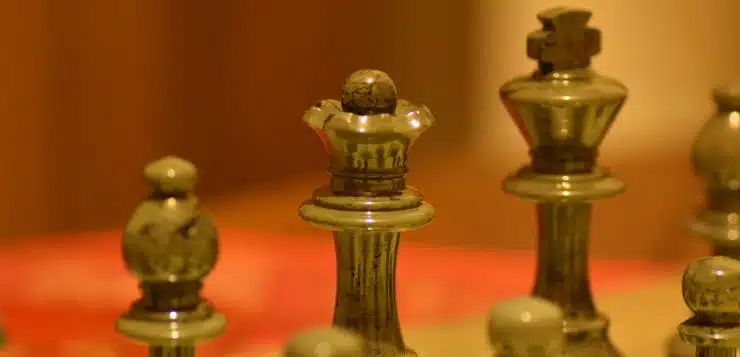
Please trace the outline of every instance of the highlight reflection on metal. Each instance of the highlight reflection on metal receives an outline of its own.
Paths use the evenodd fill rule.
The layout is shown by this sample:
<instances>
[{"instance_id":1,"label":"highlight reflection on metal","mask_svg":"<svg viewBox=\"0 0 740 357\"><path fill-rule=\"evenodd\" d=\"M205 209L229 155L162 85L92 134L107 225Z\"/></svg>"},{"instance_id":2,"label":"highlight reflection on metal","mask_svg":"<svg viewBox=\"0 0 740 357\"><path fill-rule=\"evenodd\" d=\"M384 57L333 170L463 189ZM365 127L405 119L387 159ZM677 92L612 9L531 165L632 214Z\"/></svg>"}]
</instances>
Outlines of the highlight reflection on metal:
<instances>
[{"instance_id":1,"label":"highlight reflection on metal","mask_svg":"<svg viewBox=\"0 0 740 357\"><path fill-rule=\"evenodd\" d=\"M740 290L740 260L723 256L713 256L699 259L688 265L684 272L682 282L682 294L687 307L691 310L694 316L683 322L677 329L681 339L696 348L695 356L700 357L735 357L740 355L740 328L737 323L740 313L740 294L736 293Z\"/></svg>"},{"instance_id":2,"label":"highlight reflection on metal","mask_svg":"<svg viewBox=\"0 0 740 357\"><path fill-rule=\"evenodd\" d=\"M737 219L740 212L740 84L735 83L722 86L715 89L713 95L717 110L705 124L695 141L693 148L692 162L694 171L705 182L706 204L698 212L691 225L692 230L699 235L712 241L715 255L728 255L736 258L740 258L740 224Z\"/></svg>"},{"instance_id":3,"label":"highlight reflection on metal","mask_svg":"<svg viewBox=\"0 0 740 357\"><path fill-rule=\"evenodd\" d=\"M506 178L503 184L504 191L537 201L538 231L538 250L537 273L533 295L556 302L565 312L564 330L567 337L565 356L621 356L608 337L608 319L596 310L590 290L588 268L588 236L592 200L611 197L624 191L624 183L596 165L598 148L627 97L627 89L616 80L601 76L590 69L591 58L600 51L600 30L586 26L592 14L584 9L554 8L541 12L538 17L544 27L528 35L527 56L538 61L538 68L533 74L516 78L504 84L500 89L501 100L530 147L531 162L514 174Z\"/></svg>"},{"instance_id":4,"label":"highlight reflection on metal","mask_svg":"<svg viewBox=\"0 0 740 357\"><path fill-rule=\"evenodd\" d=\"M435 122L428 108L397 99L395 85L386 73L375 70L360 70L349 76L342 90L341 100L322 100L306 112L303 119L322 139L329 157L330 184L316 190L311 200L302 204L298 212L303 219L317 226L334 231L338 276L335 311L333 321L334 325L361 334L369 343L372 356L394 356L410 353L403 341L396 306L395 279L396 261L400 232L416 228L429 223L435 214L433 207L423 201L419 193L406 185L408 151L419 136Z\"/></svg>"},{"instance_id":5,"label":"highlight reflection on metal","mask_svg":"<svg viewBox=\"0 0 740 357\"><path fill-rule=\"evenodd\" d=\"M197 179L196 168L190 163L177 157L166 157L148 165L145 169L145 177L151 188L151 195L140 202L126 227L122 244L123 256L128 269L140 279L141 298L133 304L130 310L117 320L116 329L122 334L136 341L150 345L149 355L153 357L191 357L195 355L195 344L214 337L224 330L226 322L223 316L213 311L211 305L200 296L203 278L210 273L216 263L218 255L218 233L211 219L200 211L198 198L192 193Z\"/></svg>"}]
</instances>

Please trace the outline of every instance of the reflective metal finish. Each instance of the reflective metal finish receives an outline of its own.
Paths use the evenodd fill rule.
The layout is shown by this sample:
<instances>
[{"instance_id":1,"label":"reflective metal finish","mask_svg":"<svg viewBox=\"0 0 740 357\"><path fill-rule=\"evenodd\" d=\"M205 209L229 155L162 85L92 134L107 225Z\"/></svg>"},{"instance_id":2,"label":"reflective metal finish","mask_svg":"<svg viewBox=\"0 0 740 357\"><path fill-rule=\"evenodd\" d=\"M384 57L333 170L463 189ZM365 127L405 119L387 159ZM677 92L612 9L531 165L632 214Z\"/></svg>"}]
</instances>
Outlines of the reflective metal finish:
<instances>
[{"instance_id":1,"label":"reflective metal finish","mask_svg":"<svg viewBox=\"0 0 740 357\"><path fill-rule=\"evenodd\" d=\"M705 181L706 205L700 209L691 225L692 230L699 235L712 241L716 254L727 254L739 258L740 242L740 97L740 83L718 87L712 92L717 109L714 115L707 121L695 141L693 148L692 162L695 173Z\"/></svg>"},{"instance_id":2,"label":"reflective metal finish","mask_svg":"<svg viewBox=\"0 0 740 357\"><path fill-rule=\"evenodd\" d=\"M359 334L369 341L372 356L395 356L412 352L406 347L402 337L396 306L395 280L396 262L400 232L416 228L429 223L435 214L433 207L423 201L419 193L406 185L408 151L420 135L433 124L434 119L426 106L416 106L406 101L397 99L395 85L386 73L375 70L360 70L349 76L342 90L341 100L322 100L306 112L303 119L322 139L329 157L330 184L314 191L312 199L302 204L298 212L303 219L317 226L334 231L338 280L333 325Z\"/></svg>"},{"instance_id":3,"label":"reflective metal finish","mask_svg":"<svg viewBox=\"0 0 740 357\"><path fill-rule=\"evenodd\" d=\"M687 307L691 310L694 315L679 326L678 333L683 341L696 347L696 357L735 357L740 355L740 328L737 323L740 318L740 295L736 293L740 288L740 260L723 256L714 256L700 259L688 265L684 273L682 281L682 294Z\"/></svg>"},{"instance_id":4,"label":"reflective metal finish","mask_svg":"<svg viewBox=\"0 0 740 357\"><path fill-rule=\"evenodd\" d=\"M150 345L149 355L153 357L191 357L195 355L195 343L215 337L225 329L225 318L214 311L210 304L200 296L202 281L210 272L216 263L219 249L217 230L210 217L201 212L198 198L192 193L197 179L196 168L190 163L177 157L166 157L148 165L145 169L145 178L151 189L150 196L140 202L126 227L122 244L123 257L129 270L140 279L141 298L133 304L130 310L118 319L116 327L120 333L136 341Z\"/></svg>"},{"instance_id":5,"label":"reflective metal finish","mask_svg":"<svg viewBox=\"0 0 740 357\"><path fill-rule=\"evenodd\" d=\"M624 191L624 184L604 169L597 167L598 148L627 98L627 89L616 80L601 76L590 69L591 57L597 54L600 48L600 31L587 26L591 13L585 10L565 8L554 8L541 12L538 16L543 28L528 35L527 56L538 61L538 68L534 73L511 80L500 88L501 100L530 147L531 162L514 174L506 178L503 184L504 191L537 201L538 229L538 263L533 295L555 302L563 309L565 316L564 331L567 337L565 356L620 356L608 337L608 319L596 310L591 294L588 270L588 235L592 200L611 197Z\"/></svg>"},{"instance_id":6,"label":"reflective metal finish","mask_svg":"<svg viewBox=\"0 0 740 357\"><path fill-rule=\"evenodd\" d=\"M689 227L695 234L710 241L712 245L713 255L721 255L736 258L740 258L740 199L740 83L722 85L714 89L712 95L717 110L705 124L694 142L692 154L692 164L695 174L704 180L706 203L697 212ZM668 355L672 357L693 356L695 352L693 346L686 344L677 336L673 336L668 343Z\"/></svg>"}]
</instances>

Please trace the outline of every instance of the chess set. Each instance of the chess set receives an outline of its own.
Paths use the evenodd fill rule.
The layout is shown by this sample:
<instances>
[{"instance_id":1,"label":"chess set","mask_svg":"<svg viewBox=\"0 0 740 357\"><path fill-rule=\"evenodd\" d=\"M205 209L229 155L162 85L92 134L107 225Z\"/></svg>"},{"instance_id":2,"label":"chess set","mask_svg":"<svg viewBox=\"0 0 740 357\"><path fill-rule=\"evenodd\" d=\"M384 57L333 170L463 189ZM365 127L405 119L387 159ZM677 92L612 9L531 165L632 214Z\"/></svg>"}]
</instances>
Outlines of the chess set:
<instances>
[{"instance_id":1,"label":"chess set","mask_svg":"<svg viewBox=\"0 0 740 357\"><path fill-rule=\"evenodd\" d=\"M531 161L503 181L503 190L536 203L538 235L536 274L531 296L508 299L493 304L485 324L477 328L480 339L489 341L485 355L512 356L561 356L618 357L626 354L610 335L611 320L597 308L592 293L588 251L591 202L620 195L626 186L598 163L598 148L627 98L627 88L618 81L598 74L591 69L591 58L600 52L600 30L587 26L592 13L586 10L558 7L537 14L543 28L527 36L527 56L537 62L537 69L532 73L512 80L500 86L500 99L529 145ZM418 355L406 342L397 310L396 270L401 233L432 223L436 210L406 183L409 153L416 140L436 121L429 108L399 98L393 80L381 70L366 69L353 72L345 82L339 99L322 100L304 113L303 121L321 137L329 158L329 183L316 189L299 208L299 216L310 224L333 232L336 261L336 288L332 327L299 331L285 343L280 353L286 357L389 357ZM219 257L219 233L213 220L202 211L194 191L198 175L194 164L171 155L146 165L143 173L151 194L139 203L124 230L121 249L126 267L139 281L140 296L115 323L115 330L130 341L146 345L151 357L195 357L197 344L217 338L227 328L228 318L200 294ZM740 306L740 259L738 216L740 200L736 153L740 154L740 86L722 86L713 91L717 112L710 118L694 144L694 171L706 181L707 203L691 224L691 230L713 242L713 255L688 264L681 280L682 299L693 315L665 336L668 356L737 357L740 344ZM479 354L460 345L453 353ZM0 355L18 356L8 349Z\"/></svg>"}]
</instances>

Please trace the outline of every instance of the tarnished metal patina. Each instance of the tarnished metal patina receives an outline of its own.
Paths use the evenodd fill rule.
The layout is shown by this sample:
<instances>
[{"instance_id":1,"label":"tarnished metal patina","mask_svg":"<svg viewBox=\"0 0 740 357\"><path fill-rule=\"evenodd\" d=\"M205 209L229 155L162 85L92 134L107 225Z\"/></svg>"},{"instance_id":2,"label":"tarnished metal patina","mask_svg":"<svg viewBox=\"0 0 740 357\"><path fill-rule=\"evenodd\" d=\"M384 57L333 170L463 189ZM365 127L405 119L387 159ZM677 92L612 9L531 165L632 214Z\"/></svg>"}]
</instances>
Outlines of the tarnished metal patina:
<instances>
[{"instance_id":1,"label":"tarnished metal patina","mask_svg":"<svg viewBox=\"0 0 740 357\"><path fill-rule=\"evenodd\" d=\"M330 184L314 191L312 199L301 205L299 213L303 219L317 226L334 231L337 265L337 287L333 324L359 334L370 343L370 355L388 357L413 353L403 342L396 304L395 280L396 262L400 232L413 229L429 223L435 214L433 207L423 201L419 193L406 185L408 153L417 138L435 122L427 107L415 105L397 98L395 85L388 75L378 70L360 70L349 76L343 88L340 100L322 100L306 112L303 119L322 139L329 157Z\"/></svg>"},{"instance_id":2,"label":"tarnished metal patina","mask_svg":"<svg viewBox=\"0 0 740 357\"><path fill-rule=\"evenodd\" d=\"M125 229L122 245L123 256L127 267L140 281L141 298L116 323L117 330L122 334L138 342L148 344L150 357L193 357L197 343L217 336L225 329L226 321L222 315L214 311L212 307L200 294L203 280L215 266L219 253L218 234L212 219L201 212L198 198L192 193L197 177L196 169L191 163L176 157L166 157L148 165L143 175L150 186L150 195L139 203Z\"/></svg>"},{"instance_id":3,"label":"tarnished metal patina","mask_svg":"<svg viewBox=\"0 0 740 357\"><path fill-rule=\"evenodd\" d=\"M591 58L600 51L600 31L586 25L592 14L585 10L566 8L554 8L541 12L538 16L543 28L529 35L527 41L527 55L538 62L538 68L532 74L513 79L500 88L501 100L529 145L531 162L504 180L504 191L537 201L538 231L538 250L537 273L533 295L556 302L563 310L565 315L564 329L567 337L565 356L613 357L621 356L608 337L608 319L595 308L589 283L588 258L588 238L592 200L611 197L623 192L624 184L604 169L597 166L598 148L625 101L628 94L625 86L615 80L597 74L590 68Z\"/></svg>"}]
</instances>

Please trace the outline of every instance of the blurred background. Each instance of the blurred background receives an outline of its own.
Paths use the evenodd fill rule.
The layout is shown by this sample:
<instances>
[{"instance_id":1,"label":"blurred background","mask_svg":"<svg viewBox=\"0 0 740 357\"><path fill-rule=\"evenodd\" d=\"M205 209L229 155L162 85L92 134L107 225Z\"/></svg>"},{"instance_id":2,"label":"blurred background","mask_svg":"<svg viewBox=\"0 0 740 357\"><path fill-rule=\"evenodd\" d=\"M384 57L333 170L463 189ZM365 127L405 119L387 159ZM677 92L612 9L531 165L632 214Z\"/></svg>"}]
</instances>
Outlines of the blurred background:
<instances>
[{"instance_id":1,"label":"blurred background","mask_svg":"<svg viewBox=\"0 0 740 357\"><path fill-rule=\"evenodd\" d=\"M420 139L410 158L411 181L439 211L435 223L408 235L408 239L443 246L464 246L485 249L529 249L535 244L534 204L501 193L500 180L528 160L525 144L499 103L497 89L502 82L535 68L525 55L525 34L539 27L535 13L551 5L581 5L594 11L591 25L603 30L603 50L593 65L600 72L623 81L631 90L628 102L604 144L600 161L628 183L628 192L619 198L595 202L592 251L596 256L650 259L683 259L706 252L705 244L687 234L686 223L702 200L701 183L693 178L689 165L690 143L713 108L709 95L711 87L740 75L737 18L740 2L732 0L637 1L461 0L292 1L12 0L0 2L0 122L0 237L38 237L120 228L146 190L139 177L143 164L164 155L175 154L193 161L201 171L200 195L221 226L292 236L329 236L297 218L297 206L325 181L326 157L317 136L301 122L302 113L319 99L337 97L345 76L358 68L375 67L392 75L403 98L430 106L439 123Z\"/></svg>"}]
</instances>

